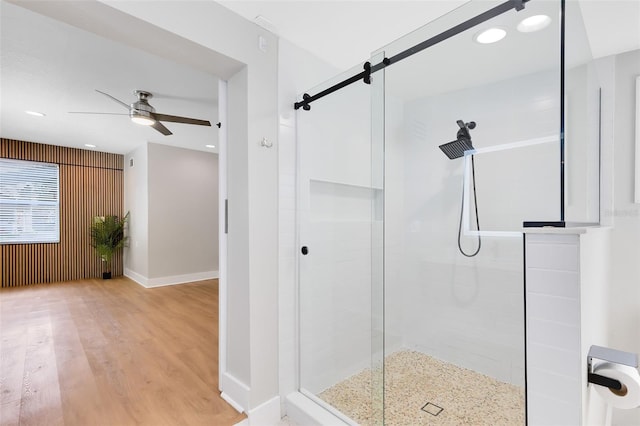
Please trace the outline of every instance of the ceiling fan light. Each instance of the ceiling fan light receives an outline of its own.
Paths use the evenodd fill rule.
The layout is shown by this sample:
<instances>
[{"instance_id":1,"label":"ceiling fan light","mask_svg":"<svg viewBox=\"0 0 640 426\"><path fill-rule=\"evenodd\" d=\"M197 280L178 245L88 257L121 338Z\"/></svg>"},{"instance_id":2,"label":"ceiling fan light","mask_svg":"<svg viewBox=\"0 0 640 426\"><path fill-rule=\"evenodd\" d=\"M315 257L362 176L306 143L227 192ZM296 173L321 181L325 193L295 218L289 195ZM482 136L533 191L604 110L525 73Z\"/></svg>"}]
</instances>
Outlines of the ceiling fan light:
<instances>
[{"instance_id":1,"label":"ceiling fan light","mask_svg":"<svg viewBox=\"0 0 640 426\"><path fill-rule=\"evenodd\" d=\"M137 124L148 126L154 125L156 121L153 119L145 116L139 115L132 115L131 118L132 121Z\"/></svg>"}]
</instances>

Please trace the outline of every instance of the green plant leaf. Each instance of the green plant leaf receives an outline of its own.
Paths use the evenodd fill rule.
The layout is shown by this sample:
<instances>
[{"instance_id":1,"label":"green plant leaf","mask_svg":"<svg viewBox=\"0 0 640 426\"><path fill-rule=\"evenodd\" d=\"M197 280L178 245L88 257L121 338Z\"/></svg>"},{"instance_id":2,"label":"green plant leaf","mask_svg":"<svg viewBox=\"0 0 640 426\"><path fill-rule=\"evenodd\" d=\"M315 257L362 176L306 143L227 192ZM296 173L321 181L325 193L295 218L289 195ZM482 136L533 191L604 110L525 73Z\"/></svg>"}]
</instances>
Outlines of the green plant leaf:
<instances>
[{"instance_id":1,"label":"green plant leaf","mask_svg":"<svg viewBox=\"0 0 640 426\"><path fill-rule=\"evenodd\" d=\"M111 260L114 254L119 250L126 246L129 237L124 234L129 217L129 212L124 217L120 218L117 216L111 215L94 217L90 227L91 239L91 246L95 248L96 252L105 263L106 272L110 272Z\"/></svg>"}]
</instances>

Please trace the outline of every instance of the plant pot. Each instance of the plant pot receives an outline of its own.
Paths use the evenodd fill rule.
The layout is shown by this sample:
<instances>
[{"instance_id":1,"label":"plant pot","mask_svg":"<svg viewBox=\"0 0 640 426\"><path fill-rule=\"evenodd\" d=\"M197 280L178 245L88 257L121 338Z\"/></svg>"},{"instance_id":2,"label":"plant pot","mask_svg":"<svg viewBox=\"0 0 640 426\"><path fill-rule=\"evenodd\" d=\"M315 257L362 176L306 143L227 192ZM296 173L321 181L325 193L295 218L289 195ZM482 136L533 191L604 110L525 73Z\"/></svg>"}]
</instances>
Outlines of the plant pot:
<instances>
[{"instance_id":1,"label":"plant pot","mask_svg":"<svg viewBox=\"0 0 640 426\"><path fill-rule=\"evenodd\" d=\"M107 279L111 279L112 277L112 276L111 272L103 272L102 274L102 278L106 280Z\"/></svg>"}]
</instances>

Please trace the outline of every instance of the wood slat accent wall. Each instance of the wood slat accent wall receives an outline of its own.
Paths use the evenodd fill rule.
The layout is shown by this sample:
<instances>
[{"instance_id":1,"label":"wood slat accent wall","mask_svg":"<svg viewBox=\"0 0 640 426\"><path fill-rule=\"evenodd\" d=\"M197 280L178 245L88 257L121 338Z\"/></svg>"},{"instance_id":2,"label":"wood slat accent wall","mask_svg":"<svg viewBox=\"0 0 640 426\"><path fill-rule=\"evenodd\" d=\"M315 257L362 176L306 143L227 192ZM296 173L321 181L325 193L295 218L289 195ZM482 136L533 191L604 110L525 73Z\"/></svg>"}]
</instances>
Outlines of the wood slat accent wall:
<instances>
[{"instance_id":1,"label":"wood slat accent wall","mask_svg":"<svg viewBox=\"0 0 640 426\"><path fill-rule=\"evenodd\" d=\"M123 216L123 167L124 159L122 155L5 139L0 139L0 158L6 158L55 163L59 164L60 192L60 242L53 244L12 244L0 245L0 279L1 287L13 287L38 283L46 283L100 277L102 273L101 261L90 244L90 224L94 216L114 215ZM123 269L122 253L118 253L112 260L112 272L113 276L122 275Z\"/></svg>"}]
</instances>

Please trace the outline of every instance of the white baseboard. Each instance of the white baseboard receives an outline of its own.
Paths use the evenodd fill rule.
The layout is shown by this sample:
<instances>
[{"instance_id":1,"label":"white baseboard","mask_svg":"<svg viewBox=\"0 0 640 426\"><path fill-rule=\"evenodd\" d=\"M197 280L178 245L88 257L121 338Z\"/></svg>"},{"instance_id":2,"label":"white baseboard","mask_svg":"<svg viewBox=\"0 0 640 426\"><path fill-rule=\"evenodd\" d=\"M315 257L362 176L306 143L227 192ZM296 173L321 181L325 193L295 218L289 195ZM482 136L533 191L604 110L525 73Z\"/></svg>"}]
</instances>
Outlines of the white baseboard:
<instances>
[{"instance_id":1,"label":"white baseboard","mask_svg":"<svg viewBox=\"0 0 640 426\"><path fill-rule=\"evenodd\" d=\"M205 280L218 278L218 271L209 271L205 272L172 276L156 278L149 278L147 287L156 287L188 283Z\"/></svg>"},{"instance_id":2,"label":"white baseboard","mask_svg":"<svg viewBox=\"0 0 640 426\"><path fill-rule=\"evenodd\" d=\"M220 277L218 271L209 271L190 274L153 278L148 278L129 269L124 269L124 275L146 288L158 287L172 285L182 284L194 282L211 279L216 279Z\"/></svg>"},{"instance_id":3,"label":"white baseboard","mask_svg":"<svg viewBox=\"0 0 640 426\"><path fill-rule=\"evenodd\" d=\"M250 388L238 379L228 373L222 373L222 390L221 397L240 413L246 412L249 405L249 398Z\"/></svg>"},{"instance_id":4,"label":"white baseboard","mask_svg":"<svg viewBox=\"0 0 640 426\"><path fill-rule=\"evenodd\" d=\"M148 279L142 275L135 272L127 268L125 268L123 274L127 277L144 287L147 287L147 283Z\"/></svg>"},{"instance_id":5,"label":"white baseboard","mask_svg":"<svg viewBox=\"0 0 640 426\"><path fill-rule=\"evenodd\" d=\"M281 420L280 397L277 396L248 411L249 426L273 426L278 424Z\"/></svg>"},{"instance_id":6,"label":"white baseboard","mask_svg":"<svg viewBox=\"0 0 640 426\"><path fill-rule=\"evenodd\" d=\"M250 388L232 375L226 373L222 375L223 383L221 397L233 407L237 411L241 413L247 413L248 418L235 425L236 426L275 426L281 421L281 410L280 397L277 396L269 400L250 410L245 409L249 406Z\"/></svg>"},{"instance_id":7,"label":"white baseboard","mask_svg":"<svg viewBox=\"0 0 640 426\"><path fill-rule=\"evenodd\" d=\"M240 413L244 413L244 409L241 406L225 393L223 391L220 395L223 400L224 400L231 405L234 409Z\"/></svg>"}]
</instances>

